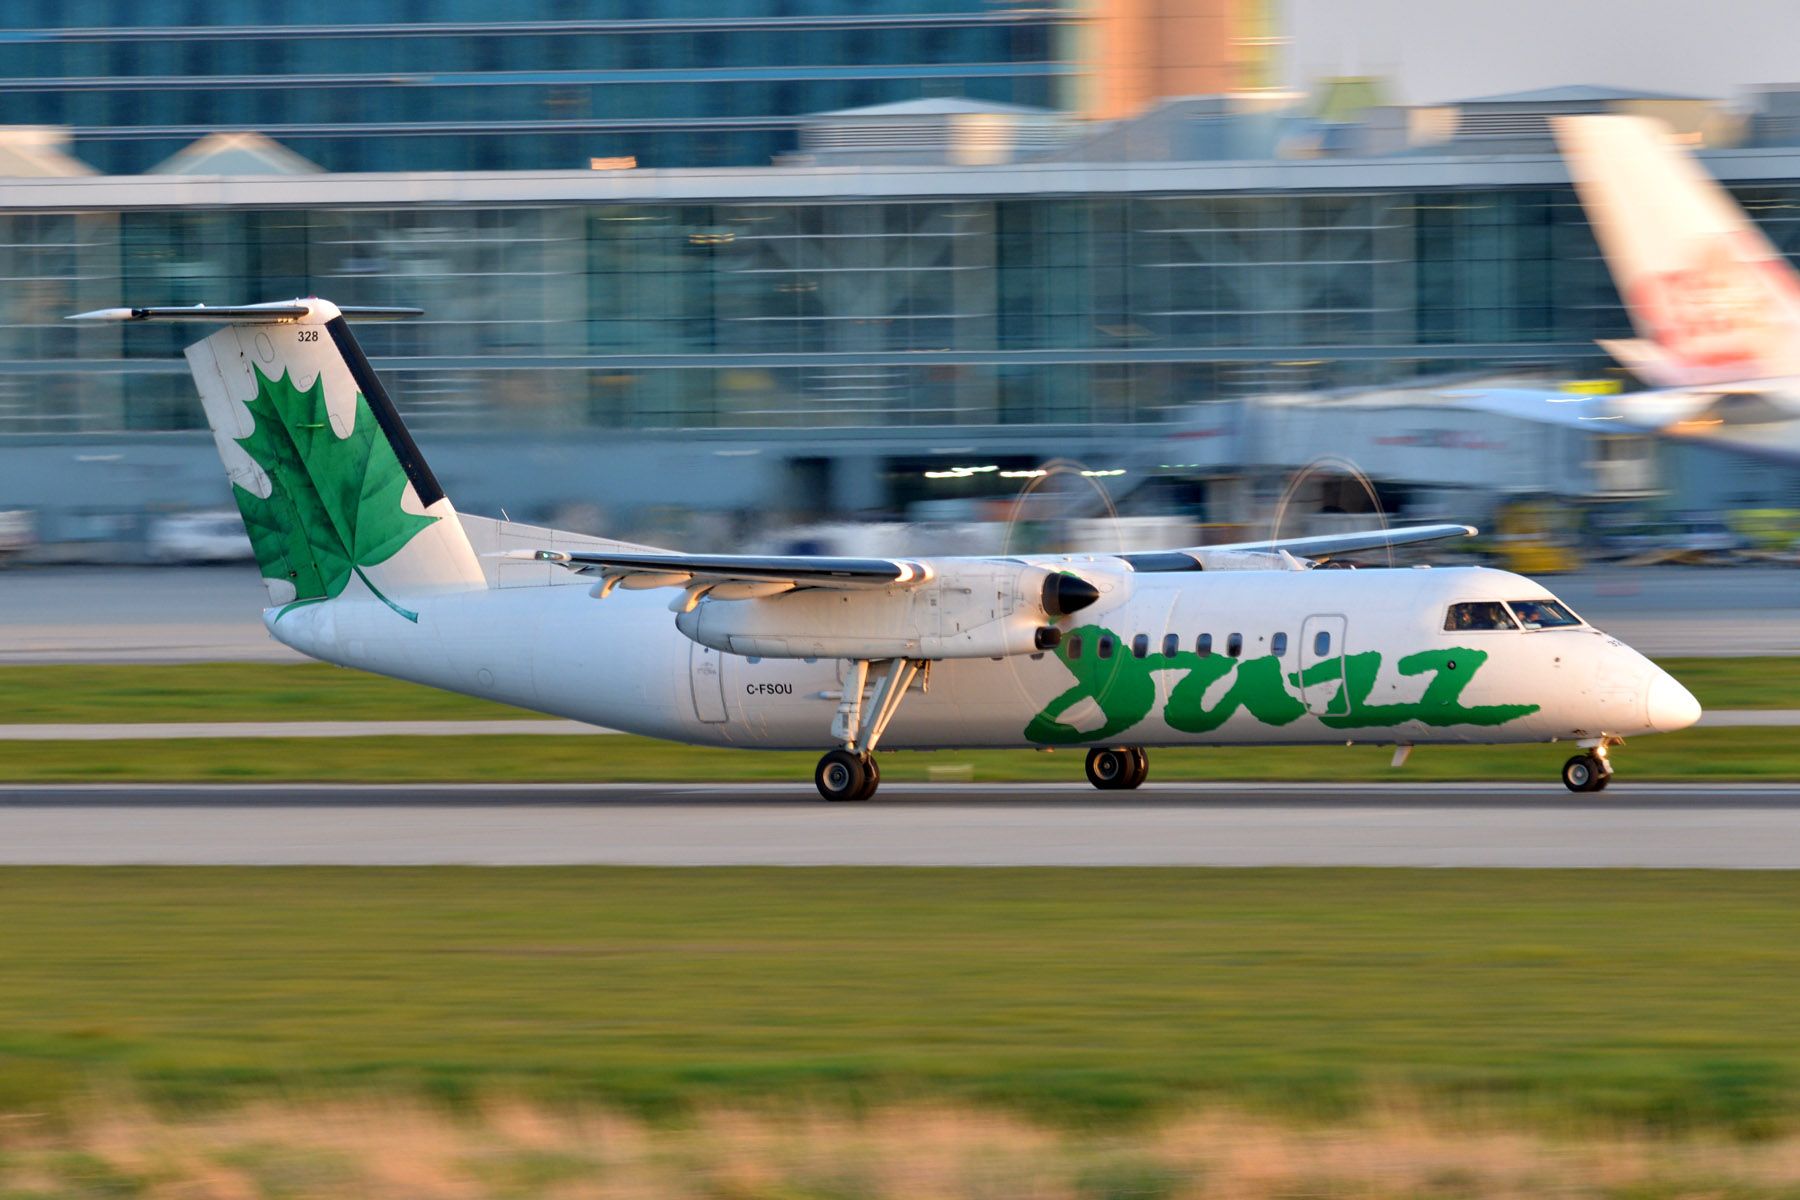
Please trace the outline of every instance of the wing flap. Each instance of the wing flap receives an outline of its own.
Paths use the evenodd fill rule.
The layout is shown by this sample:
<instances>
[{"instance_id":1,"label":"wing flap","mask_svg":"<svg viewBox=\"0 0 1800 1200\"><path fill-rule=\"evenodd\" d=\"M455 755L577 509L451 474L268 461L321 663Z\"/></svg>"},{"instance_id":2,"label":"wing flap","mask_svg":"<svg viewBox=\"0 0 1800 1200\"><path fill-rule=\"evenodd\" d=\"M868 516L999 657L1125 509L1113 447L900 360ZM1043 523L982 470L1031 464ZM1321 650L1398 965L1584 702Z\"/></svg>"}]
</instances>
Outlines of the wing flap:
<instances>
[{"instance_id":1,"label":"wing flap","mask_svg":"<svg viewBox=\"0 0 1800 1200\"><path fill-rule=\"evenodd\" d=\"M577 573L615 578L628 583L635 576L664 581L661 586L683 585L698 582L789 583L795 586L847 590L914 586L933 577L927 565L909 560L807 556L712 555L669 553L536 550L507 552L506 556L559 564Z\"/></svg>"}]
</instances>

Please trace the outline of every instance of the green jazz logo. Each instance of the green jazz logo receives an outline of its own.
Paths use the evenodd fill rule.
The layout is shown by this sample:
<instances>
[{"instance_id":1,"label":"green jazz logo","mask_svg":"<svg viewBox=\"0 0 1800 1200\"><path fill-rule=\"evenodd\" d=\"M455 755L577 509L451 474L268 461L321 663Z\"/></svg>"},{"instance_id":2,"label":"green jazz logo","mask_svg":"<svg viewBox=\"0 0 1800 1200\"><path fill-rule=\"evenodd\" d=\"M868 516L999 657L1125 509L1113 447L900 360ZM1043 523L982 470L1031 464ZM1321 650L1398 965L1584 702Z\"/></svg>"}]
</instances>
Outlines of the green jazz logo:
<instances>
[{"instance_id":1,"label":"green jazz logo","mask_svg":"<svg viewBox=\"0 0 1800 1200\"><path fill-rule=\"evenodd\" d=\"M1285 672L1275 655L1243 659L1181 651L1173 656L1151 655L1139 660L1124 650L1124 640L1098 625L1069 630L1056 654L1076 682L1032 719L1024 736L1041 744L1074 744L1111 739L1146 719L1155 705L1158 689L1154 672L1180 672L1162 712L1167 725L1178 732L1201 733L1216 730L1241 710L1264 725L1285 726L1307 714L1306 706L1291 689L1336 686L1318 721L1333 729L1385 728L1412 721L1432 726L1497 726L1539 710L1534 704L1464 706L1459 698L1489 655L1464 646L1430 650L1401 657L1395 665L1401 677L1430 676L1417 701L1379 704L1371 701L1383 656L1373 651L1323 659L1300 672ZM1060 718L1085 699L1095 702L1104 718L1100 726L1080 731ZM1107 659L1092 652L1103 636L1111 638L1120 651ZM1077 637L1089 652L1073 660L1067 653ZM1229 675L1233 677L1209 708L1204 700Z\"/></svg>"}]
</instances>

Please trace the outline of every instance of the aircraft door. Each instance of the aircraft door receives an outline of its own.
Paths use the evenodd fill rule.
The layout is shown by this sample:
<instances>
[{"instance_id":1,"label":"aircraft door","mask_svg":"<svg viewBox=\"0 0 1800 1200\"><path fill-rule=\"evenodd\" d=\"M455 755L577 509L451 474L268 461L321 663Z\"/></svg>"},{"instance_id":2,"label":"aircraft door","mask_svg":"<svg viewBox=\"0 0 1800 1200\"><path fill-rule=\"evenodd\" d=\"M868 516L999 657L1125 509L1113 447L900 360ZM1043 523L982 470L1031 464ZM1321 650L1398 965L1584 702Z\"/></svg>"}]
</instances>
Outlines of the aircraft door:
<instances>
[{"instance_id":1,"label":"aircraft door","mask_svg":"<svg viewBox=\"0 0 1800 1200\"><path fill-rule=\"evenodd\" d=\"M1342 615L1312 615L1303 622L1298 657L1302 698L1308 711L1316 715L1348 712L1348 698L1345 692L1344 666L1346 651L1347 619Z\"/></svg>"},{"instance_id":2,"label":"aircraft door","mask_svg":"<svg viewBox=\"0 0 1800 1200\"><path fill-rule=\"evenodd\" d=\"M704 723L722 723L728 719L725 701L722 654L713 648L690 641L690 673L693 703L697 718Z\"/></svg>"}]
</instances>

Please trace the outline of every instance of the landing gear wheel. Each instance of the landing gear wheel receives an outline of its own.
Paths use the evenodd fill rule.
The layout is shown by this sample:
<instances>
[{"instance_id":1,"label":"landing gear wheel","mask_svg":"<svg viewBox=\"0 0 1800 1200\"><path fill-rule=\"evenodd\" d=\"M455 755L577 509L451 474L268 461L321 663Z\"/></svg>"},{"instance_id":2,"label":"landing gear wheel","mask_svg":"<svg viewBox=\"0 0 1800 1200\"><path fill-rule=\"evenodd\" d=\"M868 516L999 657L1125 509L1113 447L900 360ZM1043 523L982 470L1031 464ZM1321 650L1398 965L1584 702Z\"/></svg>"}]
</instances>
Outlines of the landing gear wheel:
<instances>
[{"instance_id":1,"label":"landing gear wheel","mask_svg":"<svg viewBox=\"0 0 1800 1200\"><path fill-rule=\"evenodd\" d=\"M1604 789L1610 781L1612 771L1609 764L1595 755L1585 754L1572 757L1563 764L1561 775L1565 787L1572 792L1596 792Z\"/></svg>"},{"instance_id":2,"label":"landing gear wheel","mask_svg":"<svg viewBox=\"0 0 1800 1200\"><path fill-rule=\"evenodd\" d=\"M1134 789L1140 786L1147 779L1149 767L1147 752L1143 747L1131 747L1134 763L1134 771L1129 783L1125 785L1128 789Z\"/></svg>"},{"instance_id":3,"label":"landing gear wheel","mask_svg":"<svg viewBox=\"0 0 1800 1200\"><path fill-rule=\"evenodd\" d=\"M839 749L826 753L815 768L815 784L823 799L834 802L863 800L874 789L868 760L863 756Z\"/></svg>"},{"instance_id":4,"label":"landing gear wheel","mask_svg":"<svg viewBox=\"0 0 1800 1200\"><path fill-rule=\"evenodd\" d=\"M880 770L873 752L862 756L862 761L867 774L861 791L854 799L864 801L871 799L877 790L880 782Z\"/></svg>"},{"instance_id":5,"label":"landing gear wheel","mask_svg":"<svg viewBox=\"0 0 1800 1200\"><path fill-rule=\"evenodd\" d=\"M1093 787L1102 790L1114 790L1120 788L1123 782L1130 777L1135 765L1129 751L1095 747L1088 752L1085 765L1086 774Z\"/></svg>"},{"instance_id":6,"label":"landing gear wheel","mask_svg":"<svg viewBox=\"0 0 1800 1200\"><path fill-rule=\"evenodd\" d=\"M1147 776L1148 765L1146 752L1141 748L1132 747L1118 748L1096 748L1089 750L1085 766L1087 777L1093 786L1101 790L1128 790L1138 787Z\"/></svg>"}]
</instances>

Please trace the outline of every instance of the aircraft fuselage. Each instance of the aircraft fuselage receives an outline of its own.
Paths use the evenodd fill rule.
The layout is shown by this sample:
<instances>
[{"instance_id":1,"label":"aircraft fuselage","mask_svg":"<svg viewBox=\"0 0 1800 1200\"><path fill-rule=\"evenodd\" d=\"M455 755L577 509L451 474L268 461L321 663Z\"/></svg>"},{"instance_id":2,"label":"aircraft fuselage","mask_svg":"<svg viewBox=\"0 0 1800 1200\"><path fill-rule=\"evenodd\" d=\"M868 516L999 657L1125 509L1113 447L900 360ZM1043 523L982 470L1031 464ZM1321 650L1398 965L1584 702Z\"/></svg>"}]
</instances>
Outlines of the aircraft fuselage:
<instances>
[{"instance_id":1,"label":"aircraft fuselage","mask_svg":"<svg viewBox=\"0 0 1800 1200\"><path fill-rule=\"evenodd\" d=\"M1544 587L1515 574L1480 568L1188 572L1137 576L1128 600L1097 614L1069 617L1060 646L1037 654L939 661L910 689L881 744L885 749L1030 746L1589 741L1686 726L1698 715L1690 695L1642 654L1588 625L1540 629L1446 630L1446 613L1457 602L1548 599ZM579 586L542 586L409 597L412 622L382 602L350 593L327 603L265 612L274 637L312 657L620 730L695 744L819 750L837 744L829 729L847 677L844 660L745 657L698 646L676 628L665 593L619 591L601 601Z\"/></svg>"}]
</instances>

